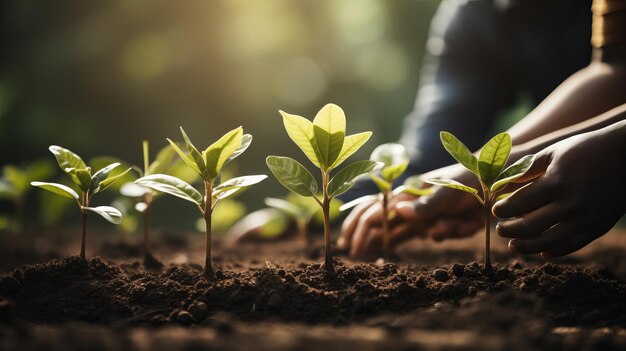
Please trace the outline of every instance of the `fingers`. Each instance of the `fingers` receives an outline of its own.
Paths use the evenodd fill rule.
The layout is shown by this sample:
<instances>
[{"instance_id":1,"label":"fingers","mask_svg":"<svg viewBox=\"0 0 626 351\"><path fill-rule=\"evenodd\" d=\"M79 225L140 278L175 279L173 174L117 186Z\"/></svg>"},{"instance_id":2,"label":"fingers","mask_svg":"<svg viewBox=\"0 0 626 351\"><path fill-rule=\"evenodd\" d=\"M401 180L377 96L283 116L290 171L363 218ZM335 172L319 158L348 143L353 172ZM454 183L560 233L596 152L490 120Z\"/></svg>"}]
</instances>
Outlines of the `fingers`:
<instances>
[{"instance_id":1,"label":"fingers","mask_svg":"<svg viewBox=\"0 0 626 351\"><path fill-rule=\"evenodd\" d=\"M363 215L373 204L371 203L364 203L355 207L346 218L342 224L341 231L341 235L337 242L338 248L343 249L347 249L350 245L355 230L359 222L359 220Z\"/></svg>"},{"instance_id":2,"label":"fingers","mask_svg":"<svg viewBox=\"0 0 626 351\"><path fill-rule=\"evenodd\" d=\"M510 251L514 253L525 254L551 253L552 252L562 255L572 252L582 247L586 244L578 235L572 235L572 232L582 229L577 227L575 222L561 222L534 238L514 239L509 242L508 246Z\"/></svg>"},{"instance_id":3,"label":"fingers","mask_svg":"<svg viewBox=\"0 0 626 351\"><path fill-rule=\"evenodd\" d=\"M521 217L515 218L511 220L501 221L496 227L496 231L501 237L510 238L530 238L538 236L543 232L560 222L563 218L566 212L563 206L560 206L556 203L552 202Z\"/></svg>"},{"instance_id":4,"label":"fingers","mask_svg":"<svg viewBox=\"0 0 626 351\"><path fill-rule=\"evenodd\" d=\"M543 177L538 180L520 189L508 198L499 201L493 206L492 211L496 217L505 218L519 217L541 207L552 201L554 196L554 184L549 177Z\"/></svg>"}]
</instances>

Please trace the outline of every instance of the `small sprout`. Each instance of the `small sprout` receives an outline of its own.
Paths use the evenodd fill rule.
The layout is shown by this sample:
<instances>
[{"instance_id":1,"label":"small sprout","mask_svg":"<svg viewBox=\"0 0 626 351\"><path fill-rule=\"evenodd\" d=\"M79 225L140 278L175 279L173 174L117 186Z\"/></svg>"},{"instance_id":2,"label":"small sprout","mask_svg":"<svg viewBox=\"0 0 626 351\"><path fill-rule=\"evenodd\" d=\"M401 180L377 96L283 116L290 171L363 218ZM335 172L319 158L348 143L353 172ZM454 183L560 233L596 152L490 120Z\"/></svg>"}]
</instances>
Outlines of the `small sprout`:
<instances>
[{"instance_id":1,"label":"small sprout","mask_svg":"<svg viewBox=\"0 0 626 351\"><path fill-rule=\"evenodd\" d=\"M189 168L202 178L204 185L204 196L190 184L177 177L165 174L153 173L142 177L134 182L138 185L177 197L195 204L204 218L206 230L206 242L205 275L212 275L213 269L211 262L211 255L212 213L219 202L246 187L256 184L265 179L267 175L260 175L244 176L231 179L220 184L218 179L224 165L231 161L244 152L249 146L252 140L252 136L248 134L243 134L243 128L239 127L228 132L217 141L201 152L194 146L181 126L180 130L184 139L187 153L182 150L175 142L167 139L171 146Z\"/></svg>"},{"instance_id":2,"label":"small sprout","mask_svg":"<svg viewBox=\"0 0 626 351\"><path fill-rule=\"evenodd\" d=\"M30 182L38 179L47 178L53 174L53 165L46 160L32 162L24 167L20 167L13 165L5 165L2 169L2 176L0 179L0 199L7 199L12 203L14 214L10 217L4 217L4 223L0 223L0 230L11 226L13 231L17 233L21 232L25 229L26 219L25 204L26 206L26 197L30 189Z\"/></svg>"},{"instance_id":3,"label":"small sprout","mask_svg":"<svg viewBox=\"0 0 626 351\"><path fill-rule=\"evenodd\" d=\"M342 211L349 209L362 203L380 201L383 214L382 220L383 242L383 251L385 258L388 258L390 253L390 245L389 220L392 215L389 211L389 201L395 195L402 193L408 193L417 196L425 195L431 193L430 189L422 189L421 178L418 176L409 177L402 186L393 189L393 182L399 178L406 170L409 164L409 158L407 150L403 145L395 143L386 143L377 147L370 156L370 160L383 163L384 165L380 171L376 174L369 175L380 191L379 194L366 195L351 201L340 207Z\"/></svg>"},{"instance_id":4,"label":"small sprout","mask_svg":"<svg viewBox=\"0 0 626 351\"><path fill-rule=\"evenodd\" d=\"M480 202L484 209L485 230L484 269L491 270L490 245L491 208L495 201L511 194L500 194L509 183L519 178L529 169L533 162L535 155L526 155L505 169L512 145L510 135L506 133L501 133L495 136L482 147L478 158L468 150L466 146L450 133L443 131L440 135L443 146L453 158L476 176L481 186L482 198L478 190L460 183L454 180L442 179L430 179L425 181L430 184L442 186L470 193Z\"/></svg>"},{"instance_id":5,"label":"small sprout","mask_svg":"<svg viewBox=\"0 0 626 351\"><path fill-rule=\"evenodd\" d=\"M139 167L135 166L137 172L141 177L153 174L162 174L176 175L188 183L193 183L198 177L195 173L186 171L188 168L181 159L176 159L176 152L169 144L158 152L154 161L150 162L149 149L149 145L148 141L142 141L143 159L143 169ZM138 199L138 202L134 205L135 210L143 215L143 241L144 263L149 265L158 266L158 262L151 253L149 246L149 223L152 203L161 193L155 190L138 185L133 182L127 182L120 189L121 194L128 197Z\"/></svg>"},{"instance_id":6,"label":"small sprout","mask_svg":"<svg viewBox=\"0 0 626 351\"><path fill-rule=\"evenodd\" d=\"M33 186L38 187L64 197L72 199L76 201L80 208L82 216L82 236L80 257L85 260L86 223L89 212L94 212L113 224L119 224L122 219L122 214L115 207L107 206L89 207L93 196L103 191L119 179L129 172L131 168L127 169L123 172L113 175L112 171L120 165L120 163L113 163L106 166L93 173L92 168L87 166L83 160L77 155L71 151L58 146L50 146L49 149L54 155L60 167L72 180L80 189L80 196L74 189L62 184L41 182L35 181L30 183Z\"/></svg>"},{"instance_id":7,"label":"small sprout","mask_svg":"<svg viewBox=\"0 0 626 351\"><path fill-rule=\"evenodd\" d=\"M370 137L372 133L367 132L346 136L346 119L343 110L335 104L327 104L317 114L313 122L305 118L280 111L287 134L315 166L320 169L322 181L322 198L317 197L318 185L312 174L296 160L287 157L269 156L266 160L267 165L279 182L289 190L302 196L313 198L322 209L324 218L325 252L325 268L327 272L334 273L330 242L330 205L333 198L347 191L356 181L359 177L373 172L382 167L382 163L366 160L353 163L345 167L334 175L331 180L331 171L336 168L361 147Z\"/></svg>"},{"instance_id":8,"label":"small sprout","mask_svg":"<svg viewBox=\"0 0 626 351\"><path fill-rule=\"evenodd\" d=\"M311 222L315 220L323 224L323 211L315 200L311 197L304 197L294 193L290 193L285 199L269 197L265 199L265 204L270 207L277 209L291 218L296 223L299 235L303 238L306 247L310 247L312 243L308 230ZM339 207L341 206L341 201L336 200L331 203L329 214L331 221L340 215Z\"/></svg>"}]
</instances>

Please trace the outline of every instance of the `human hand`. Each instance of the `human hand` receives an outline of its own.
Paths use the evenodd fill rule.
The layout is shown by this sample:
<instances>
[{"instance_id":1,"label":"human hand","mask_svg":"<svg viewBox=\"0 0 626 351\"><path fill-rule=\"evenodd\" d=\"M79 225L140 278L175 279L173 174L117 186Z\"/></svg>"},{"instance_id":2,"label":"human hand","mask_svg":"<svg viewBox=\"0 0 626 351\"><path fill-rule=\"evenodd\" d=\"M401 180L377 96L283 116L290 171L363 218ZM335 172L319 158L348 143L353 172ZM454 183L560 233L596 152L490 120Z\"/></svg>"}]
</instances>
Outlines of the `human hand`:
<instances>
[{"instance_id":1,"label":"human hand","mask_svg":"<svg viewBox=\"0 0 626 351\"><path fill-rule=\"evenodd\" d=\"M390 246L393 247L413 237L431 238L438 241L448 238L457 238L466 237L473 234L482 227L482 212L472 195L444 188L440 188L430 195L417 198L411 195L403 194L396 195L390 202L390 213L396 213L389 223L390 233ZM366 257L375 255L380 253L382 248L382 209L380 203L365 203L356 207L345 220L342 226L342 233L337 244L339 248L350 249L350 255L357 257ZM459 165L454 165L430 172L423 176L430 178L443 177L456 179L471 185L475 179Z\"/></svg>"},{"instance_id":2,"label":"human hand","mask_svg":"<svg viewBox=\"0 0 626 351\"><path fill-rule=\"evenodd\" d=\"M541 253L544 258L563 256L578 250L610 230L626 210L626 187L624 183L626 176L626 123L618 122L608 127L592 132L574 136L552 145L539 152L532 166L518 182L536 181L522 188L509 197L496 203L493 208L493 212L497 217L506 218L497 225L496 230L501 237L512 238L509 243L509 250L514 253L531 254Z\"/></svg>"}]
</instances>

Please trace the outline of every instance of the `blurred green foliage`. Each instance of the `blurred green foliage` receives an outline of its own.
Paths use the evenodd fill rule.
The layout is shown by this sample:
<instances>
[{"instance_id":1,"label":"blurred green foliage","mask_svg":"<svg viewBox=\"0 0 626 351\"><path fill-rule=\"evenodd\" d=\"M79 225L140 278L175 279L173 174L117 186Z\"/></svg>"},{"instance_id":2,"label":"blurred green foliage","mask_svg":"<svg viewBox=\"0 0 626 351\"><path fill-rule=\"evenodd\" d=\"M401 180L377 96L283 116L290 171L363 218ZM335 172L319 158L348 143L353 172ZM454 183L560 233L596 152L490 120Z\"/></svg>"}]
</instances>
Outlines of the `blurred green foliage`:
<instances>
[{"instance_id":1,"label":"blurred green foliage","mask_svg":"<svg viewBox=\"0 0 626 351\"><path fill-rule=\"evenodd\" d=\"M378 143L396 140L400 133L402 118L412 109L429 22L439 0L212 0L166 1L126 0L91 2L68 0L49 2L22 0L1 2L0 10L2 20L0 71L0 149L12 151L0 154L0 166L46 156L48 144L61 144L87 155L111 155L134 164L142 164L136 147L145 138L156 148L164 146L166 136L174 135L181 124L188 130L191 138L203 144L240 125L255 137L252 147L239 161L239 173L266 173L265 156L292 147L287 137L276 132L280 122L279 109L300 111L303 115L313 115L327 101L339 103L350 117L350 133L361 130L374 130L374 138L356 157L366 157ZM177 228L193 221L185 207L174 200L155 205L155 226L164 225ZM268 181L265 185L243 195L241 199L252 209L261 207L263 198L280 193L278 182ZM73 133L65 132L70 125Z\"/></svg>"}]
</instances>

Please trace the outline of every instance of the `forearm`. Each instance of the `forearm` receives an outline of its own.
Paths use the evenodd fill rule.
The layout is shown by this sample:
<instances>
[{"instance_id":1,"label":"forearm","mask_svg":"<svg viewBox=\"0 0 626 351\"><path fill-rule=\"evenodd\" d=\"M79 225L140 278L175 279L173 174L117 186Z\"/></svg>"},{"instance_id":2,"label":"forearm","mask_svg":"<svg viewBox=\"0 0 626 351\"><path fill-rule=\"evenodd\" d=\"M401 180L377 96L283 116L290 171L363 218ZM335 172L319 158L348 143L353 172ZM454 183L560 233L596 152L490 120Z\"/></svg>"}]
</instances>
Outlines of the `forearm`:
<instances>
[{"instance_id":1,"label":"forearm","mask_svg":"<svg viewBox=\"0 0 626 351\"><path fill-rule=\"evenodd\" d=\"M623 104L598 116L544 135L527 142L514 146L511 153L511 160L514 161L527 154L532 154L537 152L552 144L575 135L584 133L604 128L620 122L626 121L626 104Z\"/></svg>"},{"instance_id":2,"label":"forearm","mask_svg":"<svg viewBox=\"0 0 626 351\"><path fill-rule=\"evenodd\" d=\"M626 82L626 70L623 64L600 62L595 62L573 75L564 82L525 118L509 130L514 144L519 144L527 142L549 133L574 125L609 110L626 102L626 94L623 87Z\"/></svg>"}]
</instances>

